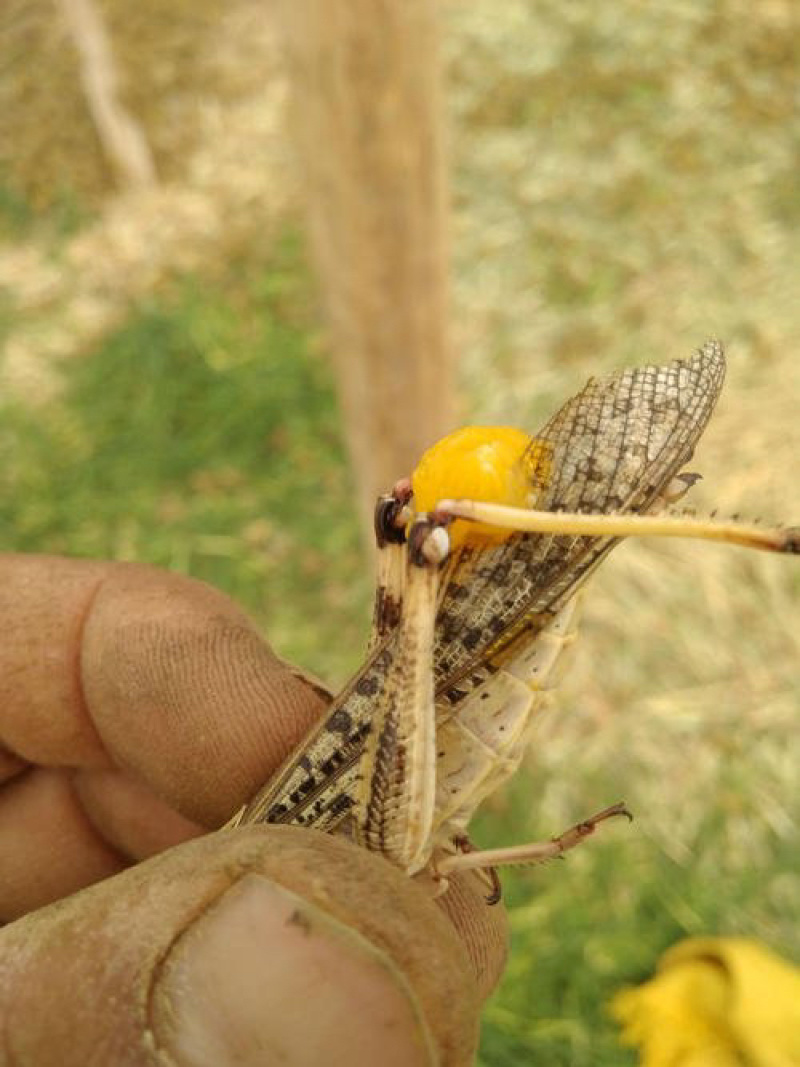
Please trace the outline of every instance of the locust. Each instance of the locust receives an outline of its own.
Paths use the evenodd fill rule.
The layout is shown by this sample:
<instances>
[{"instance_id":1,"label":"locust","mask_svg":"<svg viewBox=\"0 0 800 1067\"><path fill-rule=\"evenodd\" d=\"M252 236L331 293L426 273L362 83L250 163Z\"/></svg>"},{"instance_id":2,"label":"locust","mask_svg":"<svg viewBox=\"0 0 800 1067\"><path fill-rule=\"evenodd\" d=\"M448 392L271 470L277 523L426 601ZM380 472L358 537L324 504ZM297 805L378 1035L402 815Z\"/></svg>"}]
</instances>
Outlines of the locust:
<instances>
[{"instance_id":1,"label":"locust","mask_svg":"<svg viewBox=\"0 0 800 1067\"><path fill-rule=\"evenodd\" d=\"M425 453L413 475L377 501L375 516L378 568L372 631L364 664L336 696L322 720L229 825L258 822L292 824L345 835L414 876L424 874L443 893L453 873L470 868L484 871L491 885L490 902L499 899L498 866L547 860L571 849L612 816L631 816L622 802L612 804L550 840L487 850L475 849L467 833L479 805L517 771L562 651L575 639L580 589L611 550L627 536L669 536L715 540L776 552L800 552L800 528L771 528L674 514L674 506L700 476L684 470L713 411L725 377L725 357L719 341L708 341L689 359L630 369L590 381L533 436L510 428L467 427L444 439Z\"/></svg>"}]
</instances>

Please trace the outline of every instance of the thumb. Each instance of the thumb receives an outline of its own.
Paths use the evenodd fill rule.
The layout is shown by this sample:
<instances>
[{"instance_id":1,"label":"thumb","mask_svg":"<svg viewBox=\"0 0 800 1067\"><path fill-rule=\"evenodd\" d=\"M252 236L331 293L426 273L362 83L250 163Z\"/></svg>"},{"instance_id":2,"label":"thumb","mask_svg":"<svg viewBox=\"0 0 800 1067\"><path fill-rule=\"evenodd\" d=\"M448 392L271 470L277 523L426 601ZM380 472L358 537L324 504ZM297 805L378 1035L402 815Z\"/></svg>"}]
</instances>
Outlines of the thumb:
<instances>
[{"instance_id":1,"label":"thumb","mask_svg":"<svg viewBox=\"0 0 800 1067\"><path fill-rule=\"evenodd\" d=\"M122 1067L167 1063L180 1067L274 1064L409 1067L436 1063L456 1067L473 1062L479 1005L473 966L452 924L424 891L384 861L341 840L304 829L256 827L216 834L192 841L7 926L0 933L0 1044L12 1062L71 1067L92 1062Z\"/></svg>"}]
</instances>

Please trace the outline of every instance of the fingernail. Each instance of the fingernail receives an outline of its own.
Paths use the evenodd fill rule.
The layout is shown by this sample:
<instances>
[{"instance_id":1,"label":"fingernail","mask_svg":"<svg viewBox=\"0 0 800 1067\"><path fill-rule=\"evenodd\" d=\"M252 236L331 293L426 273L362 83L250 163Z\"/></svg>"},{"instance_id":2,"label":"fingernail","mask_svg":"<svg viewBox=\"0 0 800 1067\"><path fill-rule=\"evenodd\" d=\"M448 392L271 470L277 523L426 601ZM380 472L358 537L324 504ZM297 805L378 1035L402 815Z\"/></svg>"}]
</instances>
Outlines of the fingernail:
<instances>
[{"instance_id":1,"label":"fingernail","mask_svg":"<svg viewBox=\"0 0 800 1067\"><path fill-rule=\"evenodd\" d=\"M155 1045L181 1067L244 1067L279 1063L288 1067L355 1067L378 1064L382 1067L429 1067L437 1061L430 1037L411 988L390 958L360 935L294 893L253 872L237 882L177 939L161 970L151 1001L151 1027Z\"/></svg>"}]
</instances>

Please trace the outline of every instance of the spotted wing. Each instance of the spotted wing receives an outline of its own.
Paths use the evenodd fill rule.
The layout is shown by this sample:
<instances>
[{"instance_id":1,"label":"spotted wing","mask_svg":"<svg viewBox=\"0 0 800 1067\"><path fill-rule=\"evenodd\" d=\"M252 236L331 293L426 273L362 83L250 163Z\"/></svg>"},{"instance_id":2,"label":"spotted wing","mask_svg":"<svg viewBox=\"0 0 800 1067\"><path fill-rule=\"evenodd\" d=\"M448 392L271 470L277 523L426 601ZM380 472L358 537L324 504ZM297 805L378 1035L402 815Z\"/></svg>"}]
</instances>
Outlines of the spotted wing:
<instances>
[{"instance_id":1,"label":"spotted wing","mask_svg":"<svg viewBox=\"0 0 800 1067\"><path fill-rule=\"evenodd\" d=\"M645 513L687 462L710 417L724 380L725 360L718 342L708 342L694 357L664 366L627 369L608 378L590 380L583 391L569 401L534 438L535 448L544 445L551 451L550 476L537 499L536 508L549 511L618 512ZM434 664L437 699L442 707L455 707L525 641L531 640L570 597L619 539L518 533L503 545L483 550L465 548L453 556L446 573L438 611Z\"/></svg>"}]
</instances>

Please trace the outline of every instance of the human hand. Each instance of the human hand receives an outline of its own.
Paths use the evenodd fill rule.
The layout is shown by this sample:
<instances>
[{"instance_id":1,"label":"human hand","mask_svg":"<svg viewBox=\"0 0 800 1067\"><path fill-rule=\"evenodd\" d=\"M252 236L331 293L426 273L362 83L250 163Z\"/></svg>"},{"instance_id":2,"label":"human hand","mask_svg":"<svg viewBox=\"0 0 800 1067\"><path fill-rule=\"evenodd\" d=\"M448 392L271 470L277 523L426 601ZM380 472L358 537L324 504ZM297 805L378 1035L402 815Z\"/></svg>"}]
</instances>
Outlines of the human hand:
<instances>
[{"instance_id":1,"label":"human hand","mask_svg":"<svg viewBox=\"0 0 800 1067\"><path fill-rule=\"evenodd\" d=\"M485 907L485 887L471 876L458 879L438 902L383 859L339 839L299 828L254 826L201 836L221 824L268 778L324 709L322 694L275 657L246 618L225 596L200 583L141 566L0 555L0 920L10 923L0 931L0 1048L13 1064L56 1065L235 1064L470 1064L474 1052L479 1006L499 977L505 954L505 919L501 909Z\"/></svg>"}]
</instances>

